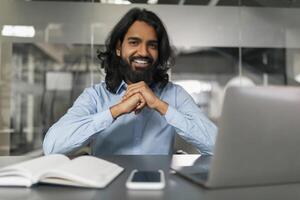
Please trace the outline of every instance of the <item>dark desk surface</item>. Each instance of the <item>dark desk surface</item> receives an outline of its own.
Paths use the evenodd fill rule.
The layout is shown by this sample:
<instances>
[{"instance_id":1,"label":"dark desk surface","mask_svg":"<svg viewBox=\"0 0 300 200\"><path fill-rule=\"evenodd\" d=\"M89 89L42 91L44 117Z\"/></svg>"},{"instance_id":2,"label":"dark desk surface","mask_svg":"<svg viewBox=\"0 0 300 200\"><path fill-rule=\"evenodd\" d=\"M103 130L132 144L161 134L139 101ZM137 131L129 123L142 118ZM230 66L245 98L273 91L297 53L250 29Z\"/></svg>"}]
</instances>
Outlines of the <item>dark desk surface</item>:
<instances>
[{"instance_id":1,"label":"dark desk surface","mask_svg":"<svg viewBox=\"0 0 300 200\"><path fill-rule=\"evenodd\" d=\"M86 189L70 187L39 185L29 188L4 187L0 188L0 200L14 200L18 199L27 200L74 200L78 199L83 200L98 200L103 199L107 200L112 199L120 200L133 199L141 199L145 200L149 199L154 200L158 199L179 200L184 200L203 199L207 200L220 199L226 199L230 200L241 199L246 200L251 199L256 200L265 199L263 200L290 199L300 199L300 184L295 184L279 185L259 187L251 187L224 189L212 190L205 189L197 185L174 174L170 174L169 165L170 167L171 157L167 156L106 156L101 158L114 162L125 168L125 171L107 187L104 189ZM141 169L148 170L163 169L166 176L166 189L159 191L136 191L126 190L125 183L132 169ZM6 163L11 163L15 160L25 160L21 157L18 158L10 157L0 159L0 166L4 166L4 159Z\"/></svg>"}]
</instances>

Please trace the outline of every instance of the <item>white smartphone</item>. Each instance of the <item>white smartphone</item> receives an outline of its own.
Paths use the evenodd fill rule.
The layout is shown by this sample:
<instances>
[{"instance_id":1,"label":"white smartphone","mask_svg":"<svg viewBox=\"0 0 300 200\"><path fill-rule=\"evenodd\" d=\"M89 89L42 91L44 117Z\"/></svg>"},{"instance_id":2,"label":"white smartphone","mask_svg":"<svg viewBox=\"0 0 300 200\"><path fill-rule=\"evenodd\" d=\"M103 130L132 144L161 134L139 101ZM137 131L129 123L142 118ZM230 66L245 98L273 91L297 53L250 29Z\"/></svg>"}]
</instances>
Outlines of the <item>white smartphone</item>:
<instances>
[{"instance_id":1,"label":"white smartphone","mask_svg":"<svg viewBox=\"0 0 300 200\"><path fill-rule=\"evenodd\" d=\"M135 170L132 171L128 179L127 178L126 186L128 189L145 190L156 190L163 189L165 186L165 179L164 174L162 170L152 171L140 171L135 169Z\"/></svg>"}]
</instances>

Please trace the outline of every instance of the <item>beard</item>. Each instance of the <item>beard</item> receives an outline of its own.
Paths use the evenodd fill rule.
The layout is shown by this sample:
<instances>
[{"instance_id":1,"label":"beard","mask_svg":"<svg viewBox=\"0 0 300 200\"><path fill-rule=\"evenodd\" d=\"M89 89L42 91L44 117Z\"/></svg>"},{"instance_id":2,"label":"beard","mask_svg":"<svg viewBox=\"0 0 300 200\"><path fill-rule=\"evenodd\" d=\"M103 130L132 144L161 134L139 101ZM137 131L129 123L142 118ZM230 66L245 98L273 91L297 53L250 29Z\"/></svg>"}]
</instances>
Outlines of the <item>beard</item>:
<instances>
[{"instance_id":1,"label":"beard","mask_svg":"<svg viewBox=\"0 0 300 200\"><path fill-rule=\"evenodd\" d=\"M151 85L149 84L153 83L153 76L155 72L155 68L156 64L153 64L152 58L151 61L152 61L149 67L148 67L144 69L134 70L132 66L125 60L122 58L121 57L119 65L119 69L123 78L125 82L128 81L132 83L136 83L142 81L144 81L147 85ZM133 58L129 58L129 59L132 63Z\"/></svg>"}]
</instances>

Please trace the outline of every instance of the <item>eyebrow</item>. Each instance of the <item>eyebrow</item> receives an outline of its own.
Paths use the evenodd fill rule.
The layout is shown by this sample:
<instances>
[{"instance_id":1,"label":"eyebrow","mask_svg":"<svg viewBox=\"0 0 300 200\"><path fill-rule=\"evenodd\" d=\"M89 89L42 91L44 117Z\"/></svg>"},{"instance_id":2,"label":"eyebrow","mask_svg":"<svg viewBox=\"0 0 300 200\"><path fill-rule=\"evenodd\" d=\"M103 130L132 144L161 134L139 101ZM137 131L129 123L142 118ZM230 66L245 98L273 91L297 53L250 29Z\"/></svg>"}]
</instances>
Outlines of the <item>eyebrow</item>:
<instances>
[{"instance_id":1,"label":"eyebrow","mask_svg":"<svg viewBox=\"0 0 300 200\"><path fill-rule=\"evenodd\" d=\"M129 37L126 39L131 40L142 40L140 38L136 37Z\"/></svg>"},{"instance_id":2,"label":"eyebrow","mask_svg":"<svg viewBox=\"0 0 300 200\"><path fill-rule=\"evenodd\" d=\"M128 37L127 40L136 40L140 41L142 40L138 37ZM158 41L156 40L151 40L147 41L147 43L158 43Z\"/></svg>"}]
</instances>

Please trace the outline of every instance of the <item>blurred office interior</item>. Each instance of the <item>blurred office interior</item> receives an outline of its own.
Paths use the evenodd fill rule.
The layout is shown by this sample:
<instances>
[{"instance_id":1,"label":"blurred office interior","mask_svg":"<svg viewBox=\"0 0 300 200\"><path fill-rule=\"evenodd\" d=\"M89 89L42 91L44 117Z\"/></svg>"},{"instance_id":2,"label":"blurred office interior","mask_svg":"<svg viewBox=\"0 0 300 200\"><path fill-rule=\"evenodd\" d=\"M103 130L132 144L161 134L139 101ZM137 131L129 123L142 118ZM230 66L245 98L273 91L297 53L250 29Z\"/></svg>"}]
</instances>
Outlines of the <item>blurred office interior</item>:
<instances>
[{"instance_id":1,"label":"blurred office interior","mask_svg":"<svg viewBox=\"0 0 300 200\"><path fill-rule=\"evenodd\" d=\"M73 103L83 89L104 80L105 75L96 56L98 50L103 49L106 36L123 14L133 7L143 7L157 13L165 24L176 54L175 64L170 71L170 76L172 81L183 86L192 96L196 102L217 125L221 115L222 103L225 88L229 85L269 85L300 86L300 0L140 0L35 0L1 0L0 7L0 155L27 155L31 153L41 153L42 141L45 134L49 127L62 116ZM175 151L184 149L188 154L196 151L178 137L175 144L180 146Z\"/></svg>"}]
</instances>

